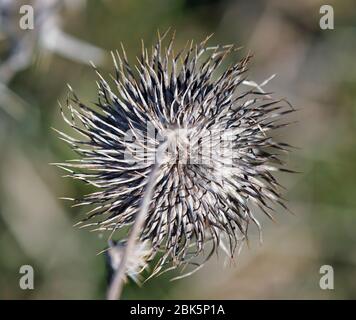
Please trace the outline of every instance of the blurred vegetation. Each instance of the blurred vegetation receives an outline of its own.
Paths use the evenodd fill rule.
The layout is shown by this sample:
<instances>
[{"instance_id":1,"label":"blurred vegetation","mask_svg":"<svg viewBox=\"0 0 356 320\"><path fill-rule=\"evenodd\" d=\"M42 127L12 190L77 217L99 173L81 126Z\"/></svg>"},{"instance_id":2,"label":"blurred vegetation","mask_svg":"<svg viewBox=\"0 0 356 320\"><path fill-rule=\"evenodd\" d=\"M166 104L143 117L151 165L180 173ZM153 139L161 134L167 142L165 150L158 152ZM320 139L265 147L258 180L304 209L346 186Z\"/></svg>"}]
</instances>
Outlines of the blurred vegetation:
<instances>
[{"instance_id":1,"label":"blurred vegetation","mask_svg":"<svg viewBox=\"0 0 356 320\"><path fill-rule=\"evenodd\" d=\"M277 76L267 88L288 100L300 110L295 116L299 123L281 132L291 144L299 147L289 158L290 167L302 174L282 176L289 205L295 215L290 215L278 209L276 225L264 219L264 245L259 247L256 232L251 239L251 247L244 249L236 264L224 268L222 258L213 258L200 272L185 280L170 282L170 274L151 280L141 288L131 282L125 289L124 298L148 299L189 298L337 298L356 298L356 147L356 66L354 62L356 51L356 12L352 0L328 1L335 9L335 30L321 30L319 26L319 9L323 2L318 0L287 1L179 0L78 0L78 6L66 6L60 10L64 31L107 51L106 61L98 67L105 73L113 71L109 51L120 47L120 41L124 44L131 61L140 52L142 38L148 46L155 41L158 29L163 31L170 27L176 31L176 48L182 47L190 39L201 40L213 32L211 43L236 43L245 47L238 55L252 51L255 57L250 70L251 77L259 83L276 72ZM105 235L72 228L83 212L58 198L79 196L89 191L88 187L61 177L62 172L48 164L74 157L68 147L58 139L51 127L67 130L59 114L58 101L64 102L67 94L66 82L70 84L84 101L90 102L96 99L96 75L90 67L53 53L36 50L28 67L15 75L5 87L0 88L0 299L100 299L105 296L106 278L104 255L95 255L106 246ZM19 267L25 264L31 264L35 270L35 290L25 292L19 288ZM335 274L335 290L326 291L319 288L319 269L324 263L333 266ZM9 54L8 39L2 34L0 42L0 66Z\"/></svg>"}]
</instances>

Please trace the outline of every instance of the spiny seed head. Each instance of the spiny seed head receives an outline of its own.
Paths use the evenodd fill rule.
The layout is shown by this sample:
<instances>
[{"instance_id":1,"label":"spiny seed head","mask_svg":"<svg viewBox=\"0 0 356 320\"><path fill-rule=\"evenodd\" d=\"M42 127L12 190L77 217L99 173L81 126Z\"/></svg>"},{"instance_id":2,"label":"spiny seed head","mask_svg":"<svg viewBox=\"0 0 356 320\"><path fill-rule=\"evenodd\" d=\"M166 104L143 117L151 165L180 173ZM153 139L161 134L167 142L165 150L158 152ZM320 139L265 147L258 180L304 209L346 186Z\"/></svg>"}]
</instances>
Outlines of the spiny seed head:
<instances>
[{"instance_id":1,"label":"spiny seed head","mask_svg":"<svg viewBox=\"0 0 356 320\"><path fill-rule=\"evenodd\" d=\"M61 137L80 155L80 159L60 164L75 179L82 180L94 186L96 190L77 201L77 205L89 205L94 206L84 221L90 220L85 226L94 226L98 230L117 230L134 223L154 161L159 161L159 172L155 181L155 190L139 241L150 241L154 254L161 252L159 268L170 261L175 266L187 263L191 258L200 254L209 241L212 254L220 245L221 238L228 239L227 244L231 257L246 234L251 221L261 228L254 214L258 207L269 216L274 202L284 206L278 190L279 185L271 172L284 169L278 153L288 148L287 144L275 141L271 136L272 131L285 125L278 121L293 109L283 100L275 100L257 85L253 85L244 77L250 56L230 66L223 65L226 57L237 49L232 45L208 47L206 40L196 45L190 44L176 55L173 51L173 37L166 48L162 48L163 35L149 53L145 46L133 69L129 64L125 51L113 54L115 74L112 78L113 86L106 81L98 71L98 101L93 109L82 103L72 90L66 103L71 115L69 119L62 113L65 120L81 137L76 139L61 132ZM158 158L157 151L164 143L165 148Z\"/></svg>"}]
</instances>

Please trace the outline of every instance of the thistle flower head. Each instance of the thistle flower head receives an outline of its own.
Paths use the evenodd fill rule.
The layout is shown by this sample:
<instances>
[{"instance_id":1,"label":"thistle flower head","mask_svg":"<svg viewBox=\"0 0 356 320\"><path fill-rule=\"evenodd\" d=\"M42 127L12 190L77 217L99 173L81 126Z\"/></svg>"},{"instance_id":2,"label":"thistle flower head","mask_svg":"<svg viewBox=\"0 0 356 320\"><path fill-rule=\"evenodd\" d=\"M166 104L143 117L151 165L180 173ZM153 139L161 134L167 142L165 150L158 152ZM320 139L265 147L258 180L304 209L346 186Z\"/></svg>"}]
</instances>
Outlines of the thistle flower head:
<instances>
[{"instance_id":1,"label":"thistle flower head","mask_svg":"<svg viewBox=\"0 0 356 320\"><path fill-rule=\"evenodd\" d=\"M149 241L155 253L162 252L159 266L171 261L175 265L182 265L201 253L208 243L212 243L212 252L216 252L222 238L227 238L231 257L241 240L246 234L251 221L260 227L254 213L258 207L269 216L274 202L283 205L278 189L279 185L271 172L283 169L283 163L279 158L278 151L285 150L289 145L272 140L271 132L285 124L279 123L280 118L292 111L283 101L274 99L257 85L250 86L245 76L250 56L229 66L224 65L226 56L235 52L236 48L232 45L208 47L206 40L196 45L191 43L176 55L173 51L173 36L166 48L162 47L163 37L159 37L157 44L153 47L151 53L143 46L142 53L134 67L129 64L125 52L112 54L116 71L111 84L98 72L98 101L95 108L86 106L72 91L67 104L71 116L70 120L62 113L65 120L82 138L73 138L61 132L62 137L80 155L80 159L61 164L73 178L82 180L94 186L96 190L76 201L78 205L89 205L94 206L85 220L97 229L115 231L134 223L145 189L150 171L155 161L159 162L159 172L155 179L155 189L140 237L140 241ZM163 145L164 149L160 154L156 153Z\"/></svg>"}]
</instances>

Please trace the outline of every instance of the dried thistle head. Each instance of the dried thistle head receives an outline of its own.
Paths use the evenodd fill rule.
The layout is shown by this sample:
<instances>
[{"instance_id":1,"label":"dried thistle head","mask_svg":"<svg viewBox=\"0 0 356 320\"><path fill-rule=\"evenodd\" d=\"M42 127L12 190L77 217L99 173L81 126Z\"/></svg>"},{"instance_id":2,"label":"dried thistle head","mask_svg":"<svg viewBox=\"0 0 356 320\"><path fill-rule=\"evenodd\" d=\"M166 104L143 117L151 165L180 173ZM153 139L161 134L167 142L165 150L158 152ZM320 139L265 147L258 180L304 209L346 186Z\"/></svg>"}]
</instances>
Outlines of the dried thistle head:
<instances>
[{"instance_id":1,"label":"dried thistle head","mask_svg":"<svg viewBox=\"0 0 356 320\"><path fill-rule=\"evenodd\" d=\"M287 150L288 144L275 141L271 136L272 131L284 125L278 121L293 110L283 101L274 99L257 85L252 85L245 77L250 56L227 67L223 63L227 55L236 51L234 45L207 47L208 39L196 45L190 44L178 54L173 53L173 37L166 48L161 48L164 36L159 38L151 53L143 46L141 55L134 68L130 66L125 51L113 54L115 73L111 86L98 71L98 101L95 108L87 107L72 91L67 104L71 116L70 120L62 113L65 120L82 138L73 138L61 132L61 137L79 154L80 159L59 165L70 172L71 177L87 182L96 188L94 192L76 200L76 205L89 205L94 206L82 224L96 229L114 231L133 224L142 200L150 170L157 159L157 151L164 142L165 148L159 159L160 169L155 181L155 190L139 241L150 241L154 254L162 252L157 271L166 263L172 262L175 267L189 262L191 258L201 254L208 243L212 243L211 253L216 252L222 238L228 239L228 251L232 257L242 238L246 237L249 224L253 222L261 229L254 212L259 208L269 216L274 202L284 206L278 190L279 185L272 173L284 168L277 152Z\"/></svg>"}]
</instances>

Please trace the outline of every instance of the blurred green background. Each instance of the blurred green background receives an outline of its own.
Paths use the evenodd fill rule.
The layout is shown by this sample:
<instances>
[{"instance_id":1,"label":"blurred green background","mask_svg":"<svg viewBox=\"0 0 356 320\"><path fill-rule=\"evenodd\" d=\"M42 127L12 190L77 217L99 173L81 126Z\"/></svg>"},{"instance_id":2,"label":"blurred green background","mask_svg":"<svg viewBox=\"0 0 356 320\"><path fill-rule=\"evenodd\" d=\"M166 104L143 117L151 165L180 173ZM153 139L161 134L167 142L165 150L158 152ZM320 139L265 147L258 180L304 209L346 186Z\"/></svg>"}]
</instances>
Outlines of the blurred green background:
<instances>
[{"instance_id":1,"label":"blurred green background","mask_svg":"<svg viewBox=\"0 0 356 320\"><path fill-rule=\"evenodd\" d=\"M125 288L123 298L176 299L231 299L268 298L329 299L356 298L356 63L356 13L354 1L284 0L261 1L187 0L80 0L59 2L64 5L55 13L65 33L106 51L103 59L98 66L105 74L113 71L109 51L118 48L123 41L131 62L140 51L142 38L148 46L155 41L158 29L163 31L170 27L176 31L176 48L182 47L190 38L199 41L214 32L211 44L236 44L244 47L238 57L251 51L255 56L249 72L251 79L260 82L276 73L276 77L266 88L287 99L300 110L293 118L299 122L283 131L284 140L299 148L288 157L289 168L303 173L292 175L281 175L289 205L294 215L278 210L275 224L262 216L264 243L259 246L257 231L252 230L249 248L245 247L235 264L225 266L222 257L213 257L202 270L187 279L170 282L172 274L151 280L141 288L130 282ZM51 127L69 131L60 117L58 101L64 102L68 91L65 83L70 83L80 97L88 103L96 99L96 75L86 63L50 50L37 40L28 64L0 86L0 299L101 299L105 297L106 275L104 256L96 254L106 246L105 235L74 228L73 224L79 220L83 211L58 198L84 195L88 188L69 179L60 178L63 172L49 164L74 157L67 145L60 141ZM8 29L8 22L2 23L0 33L1 66L11 54L11 47L20 35ZM33 265L35 272L35 289L24 291L19 288L19 267L25 264ZM320 7L323 3L332 5L335 13L335 30L323 30L319 27ZM321 290L319 269L324 263L334 268L335 290ZM16 10L14 21L22 16ZM36 28L28 32L35 37Z\"/></svg>"}]
</instances>

